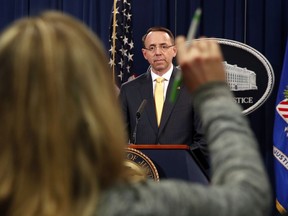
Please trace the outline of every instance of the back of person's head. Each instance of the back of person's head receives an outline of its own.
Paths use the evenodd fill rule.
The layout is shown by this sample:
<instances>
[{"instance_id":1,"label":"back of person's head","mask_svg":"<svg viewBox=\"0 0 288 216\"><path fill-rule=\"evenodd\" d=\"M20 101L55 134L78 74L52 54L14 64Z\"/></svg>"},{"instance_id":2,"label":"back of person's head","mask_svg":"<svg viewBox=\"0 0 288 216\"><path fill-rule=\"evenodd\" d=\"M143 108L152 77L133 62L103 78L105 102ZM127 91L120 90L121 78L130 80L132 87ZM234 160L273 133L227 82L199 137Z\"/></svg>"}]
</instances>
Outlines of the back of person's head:
<instances>
[{"instance_id":1,"label":"back of person's head","mask_svg":"<svg viewBox=\"0 0 288 216\"><path fill-rule=\"evenodd\" d=\"M47 12L36 17L24 18L14 23L3 32L0 38L0 140L0 212L6 211L6 215L80 215L88 215L95 210L95 206L99 193L119 179L122 171L123 152L125 141L124 129L114 89L112 74L109 69L104 50L100 41L91 31L80 22L69 16L58 12Z\"/></svg>"}]
</instances>

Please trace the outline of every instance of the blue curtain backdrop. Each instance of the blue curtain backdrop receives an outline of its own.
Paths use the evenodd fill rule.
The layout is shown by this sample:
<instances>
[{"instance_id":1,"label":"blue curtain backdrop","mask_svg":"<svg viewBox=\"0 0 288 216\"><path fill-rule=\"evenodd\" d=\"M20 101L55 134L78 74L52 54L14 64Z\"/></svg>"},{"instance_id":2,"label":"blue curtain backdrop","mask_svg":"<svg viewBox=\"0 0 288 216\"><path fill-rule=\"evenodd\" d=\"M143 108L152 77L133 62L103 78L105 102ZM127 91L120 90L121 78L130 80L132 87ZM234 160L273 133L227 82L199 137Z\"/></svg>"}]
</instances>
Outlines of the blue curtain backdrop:
<instances>
[{"instance_id":1,"label":"blue curtain backdrop","mask_svg":"<svg viewBox=\"0 0 288 216\"><path fill-rule=\"evenodd\" d=\"M280 78L288 27L288 0L282 0L200 0L132 0L133 25L134 41L135 45L134 66L134 73L138 75L145 72L148 66L147 62L143 59L141 51L141 37L149 27L156 25L166 26L173 31L175 35L186 34L188 30L191 18L196 8L200 6L202 9L202 16L198 36L203 35L210 37L214 37L230 39L245 43L261 52L270 62L274 70L275 76L275 84L274 89L270 97L263 106L248 116L250 118L252 127L259 141L262 155L265 160L266 166L273 183L273 164L272 149L273 143L272 136L273 132L275 101ZM72 15L83 21L100 37L108 50L109 47L109 29L113 0L14 0L1 0L0 15L0 31L16 19L24 16L33 15L45 10L52 9L63 11Z\"/></svg>"}]
</instances>

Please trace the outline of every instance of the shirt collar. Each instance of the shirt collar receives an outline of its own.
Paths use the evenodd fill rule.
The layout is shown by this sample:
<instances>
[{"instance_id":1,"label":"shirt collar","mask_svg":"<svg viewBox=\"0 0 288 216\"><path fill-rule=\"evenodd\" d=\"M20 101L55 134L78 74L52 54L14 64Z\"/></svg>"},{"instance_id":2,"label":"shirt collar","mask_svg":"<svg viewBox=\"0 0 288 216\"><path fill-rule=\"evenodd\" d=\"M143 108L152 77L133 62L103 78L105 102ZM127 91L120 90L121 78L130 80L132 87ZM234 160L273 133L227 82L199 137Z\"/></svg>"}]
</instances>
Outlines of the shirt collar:
<instances>
[{"instance_id":1,"label":"shirt collar","mask_svg":"<svg viewBox=\"0 0 288 216\"><path fill-rule=\"evenodd\" d=\"M169 81L173 71L173 66L171 63L170 69L164 74L161 76L166 80L164 81ZM150 73L151 73L152 80L155 81L155 79L156 79L160 76L158 75L152 71L152 68Z\"/></svg>"}]
</instances>

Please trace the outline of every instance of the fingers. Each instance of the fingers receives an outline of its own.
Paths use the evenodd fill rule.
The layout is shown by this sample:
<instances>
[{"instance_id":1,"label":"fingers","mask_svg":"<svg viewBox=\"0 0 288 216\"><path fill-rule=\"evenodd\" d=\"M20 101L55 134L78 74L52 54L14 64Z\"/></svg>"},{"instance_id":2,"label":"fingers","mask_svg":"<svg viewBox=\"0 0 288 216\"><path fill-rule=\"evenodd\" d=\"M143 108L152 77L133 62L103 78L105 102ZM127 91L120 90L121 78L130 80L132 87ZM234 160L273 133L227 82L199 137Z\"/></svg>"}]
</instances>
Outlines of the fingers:
<instances>
[{"instance_id":1,"label":"fingers","mask_svg":"<svg viewBox=\"0 0 288 216\"><path fill-rule=\"evenodd\" d=\"M192 41L190 44L186 44L185 37L181 36L176 38L176 44L178 51L177 58L178 64L182 65L188 63L188 62L193 64L194 60L199 62L204 61L223 61L223 59L220 47L217 41L213 39L200 39Z\"/></svg>"},{"instance_id":2,"label":"fingers","mask_svg":"<svg viewBox=\"0 0 288 216\"><path fill-rule=\"evenodd\" d=\"M198 39L200 40L195 40L195 42L193 44L193 48L198 50L200 58L205 59L205 60L210 58L213 57L217 56L217 51L216 53L215 47L217 47L217 42L210 39Z\"/></svg>"},{"instance_id":3,"label":"fingers","mask_svg":"<svg viewBox=\"0 0 288 216\"><path fill-rule=\"evenodd\" d=\"M177 60L179 65L184 64L182 63L186 61L186 53L187 55L186 46L186 41L185 37L181 36L178 36L175 41L176 42L177 52Z\"/></svg>"},{"instance_id":4,"label":"fingers","mask_svg":"<svg viewBox=\"0 0 288 216\"><path fill-rule=\"evenodd\" d=\"M180 36L176 38L177 54L177 58L178 64L182 67L183 67L188 64L193 66L193 62L198 58L199 54L199 51L196 47L194 50L194 42L190 43L191 44L186 43L186 41L185 37L181 36Z\"/></svg>"},{"instance_id":5,"label":"fingers","mask_svg":"<svg viewBox=\"0 0 288 216\"><path fill-rule=\"evenodd\" d=\"M225 81L225 73L223 65L223 59L221 50L220 46L216 40L214 39L205 39L201 40L201 39L196 42L195 41L194 49L198 49L199 50L199 54L198 58L200 59L195 65L194 63L194 67L197 67L197 70L202 72L201 73L205 76L206 81Z\"/></svg>"},{"instance_id":6,"label":"fingers","mask_svg":"<svg viewBox=\"0 0 288 216\"><path fill-rule=\"evenodd\" d=\"M186 44L185 37L181 36L176 38L176 45L178 50L177 59L178 63L181 67L185 82L191 91L192 91L200 85L213 81L225 81L225 73L223 65L223 59L221 50L220 46L217 41L213 39L209 39L205 38L194 40L189 44Z\"/></svg>"},{"instance_id":7,"label":"fingers","mask_svg":"<svg viewBox=\"0 0 288 216\"><path fill-rule=\"evenodd\" d=\"M211 40L211 44L210 42L211 46L210 49L211 55L213 58L218 59L221 61L223 61L223 58L221 50L219 45L216 40L212 39Z\"/></svg>"}]
</instances>

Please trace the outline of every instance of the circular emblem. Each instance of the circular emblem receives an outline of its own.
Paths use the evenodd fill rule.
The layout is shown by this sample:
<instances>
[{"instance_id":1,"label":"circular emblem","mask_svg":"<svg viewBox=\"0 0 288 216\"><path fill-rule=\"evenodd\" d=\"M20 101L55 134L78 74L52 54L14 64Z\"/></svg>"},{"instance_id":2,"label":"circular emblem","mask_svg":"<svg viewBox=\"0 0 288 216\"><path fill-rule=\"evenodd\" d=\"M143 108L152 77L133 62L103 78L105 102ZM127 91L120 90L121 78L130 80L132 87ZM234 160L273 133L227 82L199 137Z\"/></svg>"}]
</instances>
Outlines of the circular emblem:
<instances>
[{"instance_id":1,"label":"circular emblem","mask_svg":"<svg viewBox=\"0 0 288 216\"><path fill-rule=\"evenodd\" d=\"M127 147L126 150L126 154L125 167L127 168L127 172L129 176L130 176L136 180L147 179L151 179L155 181L159 181L159 175L157 170L155 166L151 160L144 154L140 151L132 148Z\"/></svg>"},{"instance_id":2,"label":"circular emblem","mask_svg":"<svg viewBox=\"0 0 288 216\"><path fill-rule=\"evenodd\" d=\"M241 105L243 109L243 114L249 114L257 109L267 100L271 93L274 85L274 73L272 67L267 59L260 52L246 44L236 41L226 39L216 38L221 47L223 55L224 61L223 63L225 68L227 82L230 88L234 95L235 102Z\"/></svg>"}]
</instances>

